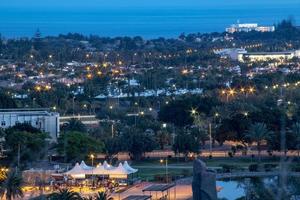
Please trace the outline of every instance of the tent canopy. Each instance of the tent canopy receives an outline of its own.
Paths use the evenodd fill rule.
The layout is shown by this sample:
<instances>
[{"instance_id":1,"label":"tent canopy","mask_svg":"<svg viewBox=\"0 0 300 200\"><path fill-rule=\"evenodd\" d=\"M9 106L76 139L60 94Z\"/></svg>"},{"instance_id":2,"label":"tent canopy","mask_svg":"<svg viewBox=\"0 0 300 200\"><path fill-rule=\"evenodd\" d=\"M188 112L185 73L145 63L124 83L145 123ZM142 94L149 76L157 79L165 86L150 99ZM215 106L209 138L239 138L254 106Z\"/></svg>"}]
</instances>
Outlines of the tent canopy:
<instances>
[{"instance_id":1,"label":"tent canopy","mask_svg":"<svg viewBox=\"0 0 300 200\"><path fill-rule=\"evenodd\" d=\"M135 173L139 170L133 168L129 165L127 161L125 161L123 165L124 168L131 173Z\"/></svg>"},{"instance_id":2,"label":"tent canopy","mask_svg":"<svg viewBox=\"0 0 300 200\"><path fill-rule=\"evenodd\" d=\"M67 175L69 175L75 178L84 178L86 173L87 172L83 169L82 168L79 164L80 163L76 163L74 167L72 169L65 173Z\"/></svg>"},{"instance_id":3,"label":"tent canopy","mask_svg":"<svg viewBox=\"0 0 300 200\"><path fill-rule=\"evenodd\" d=\"M137 169L133 169L127 162L127 161L124 162L124 166L121 162L118 166L119 167L114 167L110 165L105 161L104 161L103 165L98 165L97 167L93 167L86 165L84 161L82 161L81 164L77 163L75 165L71 170L65 173L65 175L69 175L73 177L74 178L85 178L85 175L107 175L111 178L127 178L129 174L131 174L137 172Z\"/></svg>"},{"instance_id":4,"label":"tent canopy","mask_svg":"<svg viewBox=\"0 0 300 200\"><path fill-rule=\"evenodd\" d=\"M89 170L93 168L93 167L86 165L87 164L83 161L81 161L80 166L83 170Z\"/></svg>"}]
</instances>

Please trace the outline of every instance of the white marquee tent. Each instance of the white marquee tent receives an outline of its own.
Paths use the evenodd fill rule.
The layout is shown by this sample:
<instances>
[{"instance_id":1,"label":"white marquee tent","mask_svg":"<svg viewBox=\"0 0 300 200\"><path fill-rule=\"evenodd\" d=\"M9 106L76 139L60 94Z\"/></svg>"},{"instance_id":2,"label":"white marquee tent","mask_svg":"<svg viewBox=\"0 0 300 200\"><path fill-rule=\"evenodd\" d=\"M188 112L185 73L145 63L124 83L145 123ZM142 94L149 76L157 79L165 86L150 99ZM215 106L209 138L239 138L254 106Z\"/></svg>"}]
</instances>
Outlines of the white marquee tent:
<instances>
[{"instance_id":1,"label":"white marquee tent","mask_svg":"<svg viewBox=\"0 0 300 200\"><path fill-rule=\"evenodd\" d=\"M76 163L74 167L72 169L65 173L65 175L68 175L76 179L81 179L85 178L86 170L83 169L79 164L80 163Z\"/></svg>"},{"instance_id":2,"label":"white marquee tent","mask_svg":"<svg viewBox=\"0 0 300 200\"><path fill-rule=\"evenodd\" d=\"M85 178L86 175L105 175L110 177L111 178L117 178L124 179L128 178L128 175L132 174L137 172L138 170L133 168L129 165L127 161L124 162L124 166L121 162L118 166L119 167L114 167L107 163L107 161L104 161L103 165L100 164L96 167L87 166L83 160L79 166L78 162L71 170L65 173L65 175L68 175L76 179L80 179Z\"/></svg>"}]
</instances>

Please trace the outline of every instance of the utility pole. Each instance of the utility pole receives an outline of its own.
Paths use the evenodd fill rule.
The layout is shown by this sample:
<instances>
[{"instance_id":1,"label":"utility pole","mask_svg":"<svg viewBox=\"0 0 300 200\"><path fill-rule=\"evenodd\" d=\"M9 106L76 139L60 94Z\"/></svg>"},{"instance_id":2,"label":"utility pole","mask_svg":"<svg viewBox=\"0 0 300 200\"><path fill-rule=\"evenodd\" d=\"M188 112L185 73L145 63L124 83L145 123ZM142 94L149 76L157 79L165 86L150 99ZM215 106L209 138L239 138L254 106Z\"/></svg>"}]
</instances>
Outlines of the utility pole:
<instances>
[{"instance_id":1,"label":"utility pole","mask_svg":"<svg viewBox=\"0 0 300 200\"><path fill-rule=\"evenodd\" d=\"M212 156L212 125L210 121L209 126L209 136L210 144L209 149L210 147L209 152L210 150L210 156Z\"/></svg>"},{"instance_id":2,"label":"utility pole","mask_svg":"<svg viewBox=\"0 0 300 200\"><path fill-rule=\"evenodd\" d=\"M18 168L20 168L20 152L21 146L19 142L18 144L18 151L17 164Z\"/></svg>"}]
</instances>

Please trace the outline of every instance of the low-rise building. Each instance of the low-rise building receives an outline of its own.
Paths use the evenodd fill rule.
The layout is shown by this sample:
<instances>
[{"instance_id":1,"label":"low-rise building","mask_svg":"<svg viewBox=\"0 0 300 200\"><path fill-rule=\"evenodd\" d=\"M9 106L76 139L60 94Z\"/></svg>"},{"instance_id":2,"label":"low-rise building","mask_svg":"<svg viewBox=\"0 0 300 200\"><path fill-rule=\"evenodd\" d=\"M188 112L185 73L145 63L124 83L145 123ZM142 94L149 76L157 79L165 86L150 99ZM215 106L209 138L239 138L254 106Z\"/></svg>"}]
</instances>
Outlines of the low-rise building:
<instances>
[{"instance_id":1,"label":"low-rise building","mask_svg":"<svg viewBox=\"0 0 300 200\"><path fill-rule=\"evenodd\" d=\"M230 27L226 28L226 32L230 33L241 32L249 32L253 31L262 32L274 32L275 30L275 26L258 26L258 24L256 23L246 23L242 24L238 23L236 24L232 24Z\"/></svg>"},{"instance_id":2,"label":"low-rise building","mask_svg":"<svg viewBox=\"0 0 300 200\"><path fill-rule=\"evenodd\" d=\"M51 112L47 109L0 109L0 127L4 129L11 127L17 124L27 123L36 128L44 132L48 133L51 139L51 141L55 142L58 138L60 129L59 128L59 113L53 112Z\"/></svg>"},{"instance_id":3,"label":"low-rise building","mask_svg":"<svg viewBox=\"0 0 300 200\"><path fill-rule=\"evenodd\" d=\"M300 57L300 50L296 50L292 51L274 52L249 52L239 53L238 56L238 60L241 62L247 61L252 62L260 62L274 60L282 61L289 60L295 57Z\"/></svg>"}]
</instances>

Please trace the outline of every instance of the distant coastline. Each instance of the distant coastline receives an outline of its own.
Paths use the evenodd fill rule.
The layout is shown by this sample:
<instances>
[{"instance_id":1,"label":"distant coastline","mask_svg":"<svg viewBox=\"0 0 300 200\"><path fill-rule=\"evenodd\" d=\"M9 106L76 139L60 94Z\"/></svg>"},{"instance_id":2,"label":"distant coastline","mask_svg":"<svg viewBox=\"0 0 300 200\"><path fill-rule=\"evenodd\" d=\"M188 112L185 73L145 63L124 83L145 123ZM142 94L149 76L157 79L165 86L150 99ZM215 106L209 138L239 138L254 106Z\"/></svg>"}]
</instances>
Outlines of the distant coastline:
<instances>
[{"instance_id":1,"label":"distant coastline","mask_svg":"<svg viewBox=\"0 0 300 200\"><path fill-rule=\"evenodd\" d=\"M76 10L70 10L65 12L53 10L49 10L44 12L40 11L26 10L17 11L0 9L0 34L6 38L32 37L37 29L40 29L43 36L56 36L60 34L75 33L79 33L85 35L91 34L106 37L129 36L129 37L140 36L147 39L151 39L160 37L171 38L176 38L182 33L201 33L222 32L229 26L238 20L242 23L257 23L263 25L273 25L291 16L295 19L296 23L299 24L300 18L299 5L289 5L291 4L280 7L271 4L268 8L262 7L257 8L254 6L247 8L243 7L239 8L230 8L219 9L211 8L207 9L203 8L199 9L159 9L153 10L149 9L141 10L120 10L116 9L95 11L91 12Z\"/></svg>"}]
</instances>

